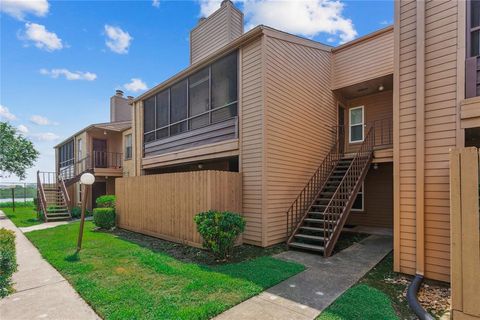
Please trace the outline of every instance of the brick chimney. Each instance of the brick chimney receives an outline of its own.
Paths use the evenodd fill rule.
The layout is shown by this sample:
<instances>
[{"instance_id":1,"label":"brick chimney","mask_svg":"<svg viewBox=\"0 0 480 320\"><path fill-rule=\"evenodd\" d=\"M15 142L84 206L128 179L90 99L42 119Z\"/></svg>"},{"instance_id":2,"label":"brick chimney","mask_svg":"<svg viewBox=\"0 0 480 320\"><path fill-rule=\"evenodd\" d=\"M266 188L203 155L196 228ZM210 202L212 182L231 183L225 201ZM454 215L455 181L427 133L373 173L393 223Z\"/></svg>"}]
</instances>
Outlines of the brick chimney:
<instances>
[{"instance_id":1,"label":"brick chimney","mask_svg":"<svg viewBox=\"0 0 480 320\"><path fill-rule=\"evenodd\" d=\"M132 110L128 99L124 97L124 94L122 90L116 90L115 94L110 99L110 122L127 121L132 119Z\"/></svg>"},{"instance_id":2,"label":"brick chimney","mask_svg":"<svg viewBox=\"0 0 480 320\"><path fill-rule=\"evenodd\" d=\"M198 61L237 38L243 34L243 13L229 0L225 0L221 2L221 7L207 18L200 18L197 25L190 33L190 62L192 64Z\"/></svg>"}]
</instances>

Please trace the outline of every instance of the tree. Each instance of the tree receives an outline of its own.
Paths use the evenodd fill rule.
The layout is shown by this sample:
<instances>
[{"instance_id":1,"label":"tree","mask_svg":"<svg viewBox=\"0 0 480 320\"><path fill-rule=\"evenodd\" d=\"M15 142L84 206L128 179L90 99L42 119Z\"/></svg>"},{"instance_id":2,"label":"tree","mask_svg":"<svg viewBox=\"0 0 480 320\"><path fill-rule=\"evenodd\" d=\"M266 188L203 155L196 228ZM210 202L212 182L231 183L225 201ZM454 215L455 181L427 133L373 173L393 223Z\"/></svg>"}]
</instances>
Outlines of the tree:
<instances>
[{"instance_id":1,"label":"tree","mask_svg":"<svg viewBox=\"0 0 480 320\"><path fill-rule=\"evenodd\" d=\"M17 133L16 129L7 122L0 122L0 177L7 175L14 174L21 179L24 179L26 174L26 170L32 167L39 156L39 152L34 147L33 143L21 135Z\"/></svg>"}]
</instances>

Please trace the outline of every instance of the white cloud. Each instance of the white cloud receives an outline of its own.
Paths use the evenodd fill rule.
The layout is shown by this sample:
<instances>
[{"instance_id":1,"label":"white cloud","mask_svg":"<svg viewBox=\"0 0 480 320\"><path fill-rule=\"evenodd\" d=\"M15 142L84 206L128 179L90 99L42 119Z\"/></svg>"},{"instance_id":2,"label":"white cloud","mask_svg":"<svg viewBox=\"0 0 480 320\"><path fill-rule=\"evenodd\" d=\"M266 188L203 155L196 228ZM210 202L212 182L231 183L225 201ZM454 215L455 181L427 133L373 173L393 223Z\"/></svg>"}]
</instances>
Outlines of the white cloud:
<instances>
[{"instance_id":1,"label":"white cloud","mask_svg":"<svg viewBox=\"0 0 480 320\"><path fill-rule=\"evenodd\" d=\"M12 121L17 119L17 117L13 114L10 112L8 108L1 105L0 106L0 119L8 121Z\"/></svg>"},{"instance_id":2,"label":"white cloud","mask_svg":"<svg viewBox=\"0 0 480 320\"><path fill-rule=\"evenodd\" d=\"M27 134L29 131L28 127L24 125L20 124L22 125L20 125L17 127L17 131L23 134Z\"/></svg>"},{"instance_id":3,"label":"white cloud","mask_svg":"<svg viewBox=\"0 0 480 320\"><path fill-rule=\"evenodd\" d=\"M152 2L152 6L157 7L155 8L159 8L160 4L160 0L153 0Z\"/></svg>"},{"instance_id":4,"label":"white cloud","mask_svg":"<svg viewBox=\"0 0 480 320\"><path fill-rule=\"evenodd\" d=\"M41 17L45 16L48 12L49 8L49 4L47 0L1 0L0 11L5 13L19 20L23 20L27 14L32 14Z\"/></svg>"},{"instance_id":5,"label":"white cloud","mask_svg":"<svg viewBox=\"0 0 480 320\"><path fill-rule=\"evenodd\" d=\"M210 15L220 7L222 0L199 0L200 4L200 16L204 17L208 17Z\"/></svg>"},{"instance_id":6,"label":"white cloud","mask_svg":"<svg viewBox=\"0 0 480 320\"><path fill-rule=\"evenodd\" d=\"M387 20L384 20L380 22L380 25L388 25L392 24L392 22Z\"/></svg>"},{"instance_id":7,"label":"white cloud","mask_svg":"<svg viewBox=\"0 0 480 320\"><path fill-rule=\"evenodd\" d=\"M60 137L57 135L51 132L47 132L43 133L35 133L30 135L31 139L37 141L51 141L58 140Z\"/></svg>"},{"instance_id":8,"label":"white cloud","mask_svg":"<svg viewBox=\"0 0 480 320\"><path fill-rule=\"evenodd\" d=\"M246 30L250 29L257 25L263 24L280 30L310 38L314 37L321 33L325 33L338 36L342 43L352 40L357 36L357 32L351 20L346 18L342 15L345 4L338 0L298 0L294 1L282 0L237 0L234 2L243 3L243 9L247 23ZM220 7L221 0L199 0L200 4L200 12L201 16L207 16Z\"/></svg>"},{"instance_id":9,"label":"white cloud","mask_svg":"<svg viewBox=\"0 0 480 320\"><path fill-rule=\"evenodd\" d=\"M47 30L44 25L33 23L27 22L25 25L25 32L21 35L21 39L25 40L32 41L37 48L44 50L49 52L62 49L64 46L61 39L54 33Z\"/></svg>"},{"instance_id":10,"label":"white cloud","mask_svg":"<svg viewBox=\"0 0 480 320\"><path fill-rule=\"evenodd\" d=\"M108 48L109 48L114 52L120 54L126 54L133 39L128 32L125 31L118 27L111 26L106 24L104 27L107 38L105 42Z\"/></svg>"},{"instance_id":11,"label":"white cloud","mask_svg":"<svg viewBox=\"0 0 480 320\"><path fill-rule=\"evenodd\" d=\"M92 81L96 80L97 76L96 74L91 72L73 71L69 71L68 69L62 68L60 69L53 69L49 70L45 69L40 69L40 74L45 75L47 75L53 78L58 78L61 76L65 77L65 79L70 80L81 80Z\"/></svg>"},{"instance_id":12,"label":"white cloud","mask_svg":"<svg viewBox=\"0 0 480 320\"><path fill-rule=\"evenodd\" d=\"M134 92L143 91L148 89L147 85L145 82L138 78L132 78L130 82L123 85L123 86L126 90Z\"/></svg>"},{"instance_id":13,"label":"white cloud","mask_svg":"<svg viewBox=\"0 0 480 320\"><path fill-rule=\"evenodd\" d=\"M50 121L49 119L43 116L39 115L32 115L29 120L33 123L37 125L43 126L50 125L59 125L57 124L59 123Z\"/></svg>"}]
</instances>

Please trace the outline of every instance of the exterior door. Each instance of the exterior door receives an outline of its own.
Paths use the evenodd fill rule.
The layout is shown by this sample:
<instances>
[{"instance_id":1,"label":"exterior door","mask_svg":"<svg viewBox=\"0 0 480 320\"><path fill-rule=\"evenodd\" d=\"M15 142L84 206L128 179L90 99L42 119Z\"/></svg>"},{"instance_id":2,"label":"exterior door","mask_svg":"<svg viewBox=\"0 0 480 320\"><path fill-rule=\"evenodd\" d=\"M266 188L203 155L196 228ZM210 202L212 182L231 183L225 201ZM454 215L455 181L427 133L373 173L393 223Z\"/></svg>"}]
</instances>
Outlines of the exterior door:
<instances>
[{"instance_id":1,"label":"exterior door","mask_svg":"<svg viewBox=\"0 0 480 320\"><path fill-rule=\"evenodd\" d=\"M94 166L97 168L107 168L108 164L107 153L107 141L102 139L93 139L93 148L94 162Z\"/></svg>"},{"instance_id":2,"label":"exterior door","mask_svg":"<svg viewBox=\"0 0 480 320\"><path fill-rule=\"evenodd\" d=\"M344 152L345 140L345 108L339 104L338 109L338 123L337 138L339 142L339 152L342 153Z\"/></svg>"},{"instance_id":3,"label":"exterior door","mask_svg":"<svg viewBox=\"0 0 480 320\"><path fill-rule=\"evenodd\" d=\"M101 196L106 194L106 182L95 182L92 186L92 208L95 208L96 206L96 199Z\"/></svg>"}]
</instances>

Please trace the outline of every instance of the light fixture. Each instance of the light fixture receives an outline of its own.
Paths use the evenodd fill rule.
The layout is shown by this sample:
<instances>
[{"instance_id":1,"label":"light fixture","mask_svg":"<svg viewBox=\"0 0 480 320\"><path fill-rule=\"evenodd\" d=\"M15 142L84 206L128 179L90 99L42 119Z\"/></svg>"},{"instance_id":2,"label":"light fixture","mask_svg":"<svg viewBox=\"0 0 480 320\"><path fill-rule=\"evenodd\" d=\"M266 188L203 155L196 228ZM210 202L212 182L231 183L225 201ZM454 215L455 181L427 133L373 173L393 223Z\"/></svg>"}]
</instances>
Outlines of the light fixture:
<instances>
[{"instance_id":1,"label":"light fixture","mask_svg":"<svg viewBox=\"0 0 480 320\"><path fill-rule=\"evenodd\" d=\"M107 131L105 129L104 131L104 135L107 135Z\"/></svg>"},{"instance_id":2,"label":"light fixture","mask_svg":"<svg viewBox=\"0 0 480 320\"><path fill-rule=\"evenodd\" d=\"M203 164L198 164L197 168L198 166L198 169L203 169Z\"/></svg>"},{"instance_id":3,"label":"light fixture","mask_svg":"<svg viewBox=\"0 0 480 320\"><path fill-rule=\"evenodd\" d=\"M373 167L374 170L377 170L379 166L378 163L375 163Z\"/></svg>"},{"instance_id":4,"label":"light fixture","mask_svg":"<svg viewBox=\"0 0 480 320\"><path fill-rule=\"evenodd\" d=\"M95 176L92 174L87 172L81 175L80 180L81 184L88 185L92 185L95 181Z\"/></svg>"},{"instance_id":5,"label":"light fixture","mask_svg":"<svg viewBox=\"0 0 480 320\"><path fill-rule=\"evenodd\" d=\"M378 91L383 91L384 90L384 86L382 85L381 85L378 87Z\"/></svg>"}]
</instances>

